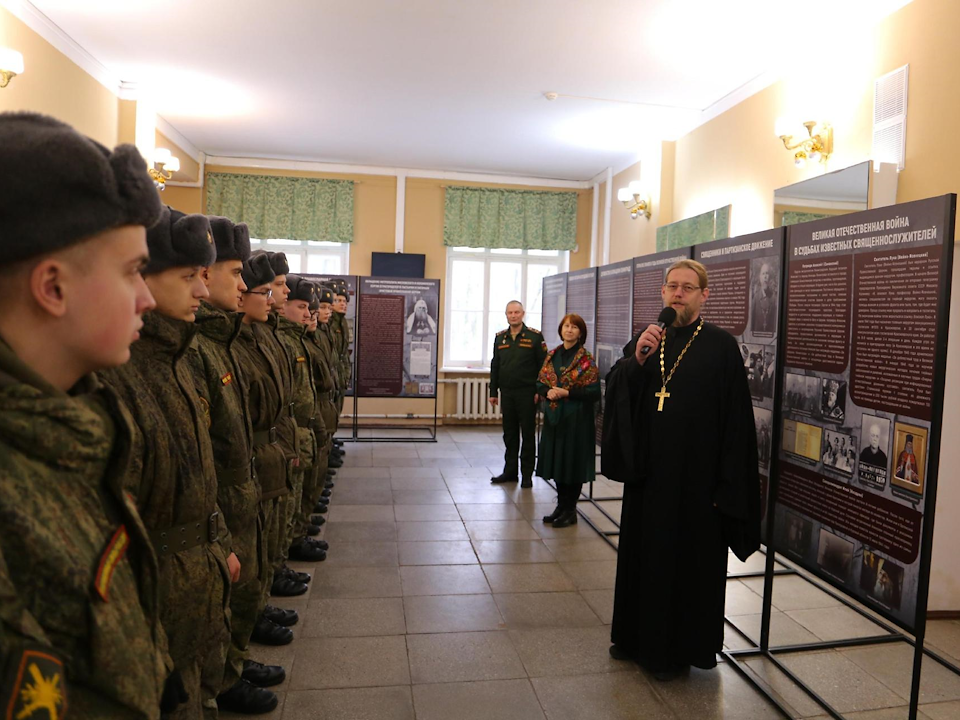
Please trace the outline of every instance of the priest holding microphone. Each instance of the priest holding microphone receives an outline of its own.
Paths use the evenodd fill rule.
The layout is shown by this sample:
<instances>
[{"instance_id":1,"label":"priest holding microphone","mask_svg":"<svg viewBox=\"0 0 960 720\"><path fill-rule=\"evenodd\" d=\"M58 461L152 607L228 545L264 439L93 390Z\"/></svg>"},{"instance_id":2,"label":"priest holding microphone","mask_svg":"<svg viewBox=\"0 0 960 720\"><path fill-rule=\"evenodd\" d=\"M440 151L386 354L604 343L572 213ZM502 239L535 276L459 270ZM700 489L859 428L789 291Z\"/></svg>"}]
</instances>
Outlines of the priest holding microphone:
<instances>
[{"instance_id":1,"label":"priest holding microphone","mask_svg":"<svg viewBox=\"0 0 960 720\"><path fill-rule=\"evenodd\" d=\"M659 324L651 324L637 338L635 349L617 363L608 377L601 472L624 484L611 650L613 658L637 661L659 680L674 679L691 665L706 669L716 667L716 653L722 649L728 546L743 560L760 546L760 492L754 419L747 379L737 342L728 332L703 320L700 310L709 297L707 270L697 261L681 260L669 267L661 291L664 307Z\"/></svg>"}]
</instances>

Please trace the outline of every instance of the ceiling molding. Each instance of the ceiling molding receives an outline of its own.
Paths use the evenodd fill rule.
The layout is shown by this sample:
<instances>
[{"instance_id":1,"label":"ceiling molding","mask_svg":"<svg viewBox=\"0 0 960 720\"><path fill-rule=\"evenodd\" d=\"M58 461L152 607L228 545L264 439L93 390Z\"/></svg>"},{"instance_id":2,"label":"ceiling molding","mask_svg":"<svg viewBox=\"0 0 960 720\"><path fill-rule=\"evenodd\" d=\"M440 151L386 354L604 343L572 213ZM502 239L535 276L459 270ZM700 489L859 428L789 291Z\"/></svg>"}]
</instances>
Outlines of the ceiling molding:
<instances>
[{"instance_id":1,"label":"ceiling molding","mask_svg":"<svg viewBox=\"0 0 960 720\"><path fill-rule=\"evenodd\" d=\"M60 52L66 56L115 95L120 96L121 80L67 34L57 25L27 0L0 0L0 4Z\"/></svg>"},{"instance_id":2,"label":"ceiling molding","mask_svg":"<svg viewBox=\"0 0 960 720\"><path fill-rule=\"evenodd\" d=\"M156 115L156 129L165 136L175 143L195 161L199 163L203 154L195 145L165 119L161 115Z\"/></svg>"},{"instance_id":3,"label":"ceiling molding","mask_svg":"<svg viewBox=\"0 0 960 720\"><path fill-rule=\"evenodd\" d=\"M506 175L472 173L376 166L354 165L292 160L215 156L206 156L206 164L216 166L286 170L340 174L394 176L404 175L408 178L439 179L453 181L535 186L578 190L590 188L593 181L572 181L543 178Z\"/></svg>"}]
</instances>

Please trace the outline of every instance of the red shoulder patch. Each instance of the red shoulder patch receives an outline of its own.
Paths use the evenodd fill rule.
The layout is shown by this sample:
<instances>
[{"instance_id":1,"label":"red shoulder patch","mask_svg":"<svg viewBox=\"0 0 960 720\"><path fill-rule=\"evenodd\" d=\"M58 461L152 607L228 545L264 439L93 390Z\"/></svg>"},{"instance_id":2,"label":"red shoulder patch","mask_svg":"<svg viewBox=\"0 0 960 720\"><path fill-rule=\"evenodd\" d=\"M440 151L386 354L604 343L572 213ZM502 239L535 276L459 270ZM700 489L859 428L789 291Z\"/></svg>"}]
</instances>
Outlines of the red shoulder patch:
<instances>
[{"instance_id":1,"label":"red shoulder patch","mask_svg":"<svg viewBox=\"0 0 960 720\"><path fill-rule=\"evenodd\" d=\"M129 545L129 537L124 525L120 525L116 531L101 557L94 583L96 592L104 602L109 602L109 589L113 574L117 566L122 559Z\"/></svg>"},{"instance_id":2,"label":"red shoulder patch","mask_svg":"<svg viewBox=\"0 0 960 720\"><path fill-rule=\"evenodd\" d=\"M233 380L233 376L232 372L228 372L220 378L220 380L223 386L229 385Z\"/></svg>"}]
</instances>

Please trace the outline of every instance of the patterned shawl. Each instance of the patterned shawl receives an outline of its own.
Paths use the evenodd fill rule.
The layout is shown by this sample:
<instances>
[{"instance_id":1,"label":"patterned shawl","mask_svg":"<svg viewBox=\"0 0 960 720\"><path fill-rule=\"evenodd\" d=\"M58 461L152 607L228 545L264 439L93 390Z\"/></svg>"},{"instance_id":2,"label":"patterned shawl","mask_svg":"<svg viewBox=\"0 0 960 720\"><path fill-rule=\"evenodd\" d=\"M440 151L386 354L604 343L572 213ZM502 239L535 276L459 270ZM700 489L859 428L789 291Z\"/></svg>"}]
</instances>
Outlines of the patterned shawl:
<instances>
[{"instance_id":1,"label":"patterned shawl","mask_svg":"<svg viewBox=\"0 0 960 720\"><path fill-rule=\"evenodd\" d=\"M586 387L599 382L599 372L591 354L581 345L570 363L558 378L553 361L554 355L564 347L561 345L548 352L538 377L538 382L551 387L558 387L569 390L576 387ZM555 411L558 405L557 401L549 401L550 408Z\"/></svg>"}]
</instances>

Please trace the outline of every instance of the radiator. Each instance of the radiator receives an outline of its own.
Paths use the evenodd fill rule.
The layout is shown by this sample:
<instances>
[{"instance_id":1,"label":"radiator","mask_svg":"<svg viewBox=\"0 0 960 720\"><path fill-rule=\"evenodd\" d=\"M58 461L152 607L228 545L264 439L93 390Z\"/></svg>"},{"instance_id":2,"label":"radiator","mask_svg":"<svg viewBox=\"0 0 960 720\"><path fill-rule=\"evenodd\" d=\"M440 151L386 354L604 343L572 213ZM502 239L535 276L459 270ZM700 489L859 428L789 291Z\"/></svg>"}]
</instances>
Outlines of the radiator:
<instances>
[{"instance_id":1,"label":"radiator","mask_svg":"<svg viewBox=\"0 0 960 720\"><path fill-rule=\"evenodd\" d=\"M490 405L489 400L490 394L488 378L457 378L455 382L457 395L456 412L453 417L457 419L476 420L496 420L500 418L500 410L499 405L495 406Z\"/></svg>"}]
</instances>

